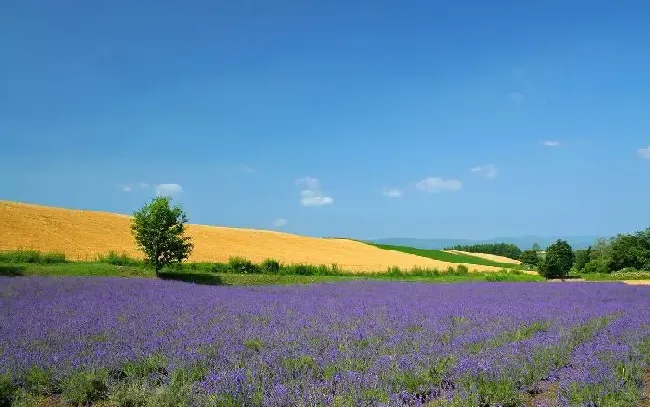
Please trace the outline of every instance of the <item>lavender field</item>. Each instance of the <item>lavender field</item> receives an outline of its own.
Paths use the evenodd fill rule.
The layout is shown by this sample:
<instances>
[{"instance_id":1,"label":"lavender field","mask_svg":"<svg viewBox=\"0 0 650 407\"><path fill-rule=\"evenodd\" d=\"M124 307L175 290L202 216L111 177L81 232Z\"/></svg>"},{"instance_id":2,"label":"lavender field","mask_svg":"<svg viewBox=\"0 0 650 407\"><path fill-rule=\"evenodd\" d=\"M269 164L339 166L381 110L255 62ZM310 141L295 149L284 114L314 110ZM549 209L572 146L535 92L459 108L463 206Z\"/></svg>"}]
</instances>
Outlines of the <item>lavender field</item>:
<instances>
[{"instance_id":1,"label":"lavender field","mask_svg":"<svg viewBox=\"0 0 650 407\"><path fill-rule=\"evenodd\" d=\"M0 405L36 405L44 401L61 403L47 405L160 406L560 406L641 406L645 379L650 363L650 287L608 283L469 283L445 285L364 281L303 286L231 287L200 286L177 282L118 278L94 278L0 277Z\"/></svg>"}]
</instances>

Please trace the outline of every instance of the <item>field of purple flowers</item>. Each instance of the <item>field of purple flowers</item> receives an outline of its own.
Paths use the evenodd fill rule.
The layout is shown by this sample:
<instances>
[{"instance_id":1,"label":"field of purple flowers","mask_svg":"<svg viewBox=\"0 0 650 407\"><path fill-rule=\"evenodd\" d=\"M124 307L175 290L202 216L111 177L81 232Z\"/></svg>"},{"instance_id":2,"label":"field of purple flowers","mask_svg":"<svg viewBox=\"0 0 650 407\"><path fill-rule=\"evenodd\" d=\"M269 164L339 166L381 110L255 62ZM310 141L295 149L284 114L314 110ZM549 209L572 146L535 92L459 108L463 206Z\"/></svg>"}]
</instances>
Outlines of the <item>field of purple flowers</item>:
<instances>
[{"instance_id":1,"label":"field of purple flowers","mask_svg":"<svg viewBox=\"0 0 650 407\"><path fill-rule=\"evenodd\" d=\"M225 287L203 286L168 281L109 278L0 277L0 405L36 405L39 398L74 405L131 406L413 406L638 406L641 401L644 375L650 365L650 287L608 283L471 283L440 285L422 283L364 282L331 283L303 286Z\"/></svg>"}]
</instances>

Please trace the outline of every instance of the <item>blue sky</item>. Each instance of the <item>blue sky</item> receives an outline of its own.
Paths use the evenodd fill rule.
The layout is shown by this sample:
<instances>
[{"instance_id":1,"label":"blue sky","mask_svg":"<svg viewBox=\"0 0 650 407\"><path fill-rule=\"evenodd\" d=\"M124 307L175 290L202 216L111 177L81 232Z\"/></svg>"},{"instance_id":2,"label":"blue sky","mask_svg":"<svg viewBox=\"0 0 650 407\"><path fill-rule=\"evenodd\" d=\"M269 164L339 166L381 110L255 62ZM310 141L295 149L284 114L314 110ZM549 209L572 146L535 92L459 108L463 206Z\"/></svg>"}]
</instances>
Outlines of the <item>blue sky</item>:
<instances>
[{"instance_id":1,"label":"blue sky","mask_svg":"<svg viewBox=\"0 0 650 407\"><path fill-rule=\"evenodd\" d=\"M650 26L648 1L381 1L154 1L10 0L0 3L0 198L60 206L130 213L157 193L170 194L187 209L192 223L273 229L314 236L482 238L523 235L607 235L650 227Z\"/></svg>"}]
</instances>

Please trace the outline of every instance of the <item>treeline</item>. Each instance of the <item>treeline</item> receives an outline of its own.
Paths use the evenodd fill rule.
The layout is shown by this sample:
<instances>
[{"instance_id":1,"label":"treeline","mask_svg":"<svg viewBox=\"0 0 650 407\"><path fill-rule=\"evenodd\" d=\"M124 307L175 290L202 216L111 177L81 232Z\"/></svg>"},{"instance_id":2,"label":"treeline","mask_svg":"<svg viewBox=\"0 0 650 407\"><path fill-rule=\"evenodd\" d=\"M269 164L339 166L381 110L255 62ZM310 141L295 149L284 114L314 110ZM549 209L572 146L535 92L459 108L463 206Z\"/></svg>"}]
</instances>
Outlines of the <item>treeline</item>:
<instances>
[{"instance_id":1,"label":"treeline","mask_svg":"<svg viewBox=\"0 0 650 407\"><path fill-rule=\"evenodd\" d=\"M443 250L456 250L474 253L484 253L502 256L517 260L518 260L522 252L520 248L516 244L500 243L489 243L485 244L459 245L448 247Z\"/></svg>"},{"instance_id":2,"label":"treeline","mask_svg":"<svg viewBox=\"0 0 650 407\"><path fill-rule=\"evenodd\" d=\"M596 274L627 273L633 273L639 271L650 271L650 227L645 230L629 234L619 234L613 237L597 239L595 243L586 249L573 250L566 241L560 240L547 248L545 252L533 249L523 251L519 259L524 266L537 269L544 276L560 277L567 274L571 270L576 273ZM560 272L548 270L552 266ZM559 268L554 266L560 264Z\"/></svg>"},{"instance_id":3,"label":"treeline","mask_svg":"<svg viewBox=\"0 0 650 407\"><path fill-rule=\"evenodd\" d=\"M588 273L608 273L624 271L650 270L650 227L644 230L630 234L619 234L610 238L599 238L593 245L586 249L582 250L576 250L575 255L574 269L579 272Z\"/></svg>"}]
</instances>

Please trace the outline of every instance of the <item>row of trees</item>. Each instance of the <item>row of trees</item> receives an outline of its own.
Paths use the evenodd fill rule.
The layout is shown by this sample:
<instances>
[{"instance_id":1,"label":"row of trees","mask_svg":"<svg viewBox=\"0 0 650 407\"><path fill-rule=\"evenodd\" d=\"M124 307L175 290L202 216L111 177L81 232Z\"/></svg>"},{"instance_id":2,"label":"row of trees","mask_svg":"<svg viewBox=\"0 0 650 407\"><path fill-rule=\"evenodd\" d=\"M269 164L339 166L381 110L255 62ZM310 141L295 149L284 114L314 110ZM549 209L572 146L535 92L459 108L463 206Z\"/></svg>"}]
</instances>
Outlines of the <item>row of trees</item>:
<instances>
[{"instance_id":1,"label":"row of trees","mask_svg":"<svg viewBox=\"0 0 650 407\"><path fill-rule=\"evenodd\" d=\"M631 271L638 270L650 270L650 228L630 234L619 234L610 238L603 238L599 239L591 246L584 250L576 251L576 260L574 266L577 272L592 273L608 273L627 270Z\"/></svg>"},{"instance_id":2,"label":"row of trees","mask_svg":"<svg viewBox=\"0 0 650 407\"><path fill-rule=\"evenodd\" d=\"M540 273L548 278L554 278L566 276L572 269L579 273L608 273L624 271L650 270L650 227L645 230L630 234L619 234L610 238L600 238L591 246L587 248L573 251L569 243L561 239L549 246L544 254L537 250L532 249L523 251L519 259L523 265L538 269Z\"/></svg>"},{"instance_id":3,"label":"row of trees","mask_svg":"<svg viewBox=\"0 0 650 407\"><path fill-rule=\"evenodd\" d=\"M444 250L456 250L474 253L487 253L507 257L518 261L522 251L516 244L502 243L488 243L486 244L460 245L445 248Z\"/></svg>"}]
</instances>

